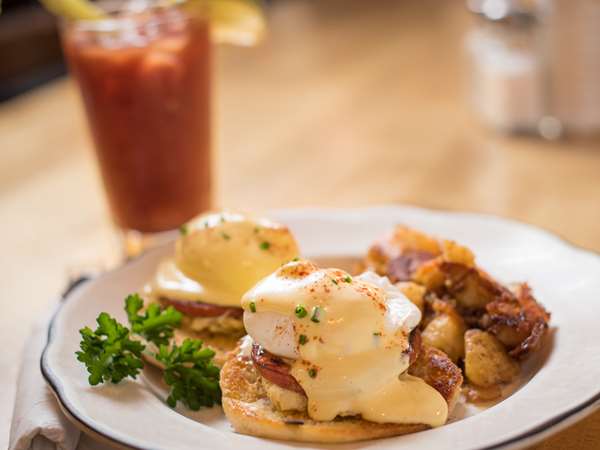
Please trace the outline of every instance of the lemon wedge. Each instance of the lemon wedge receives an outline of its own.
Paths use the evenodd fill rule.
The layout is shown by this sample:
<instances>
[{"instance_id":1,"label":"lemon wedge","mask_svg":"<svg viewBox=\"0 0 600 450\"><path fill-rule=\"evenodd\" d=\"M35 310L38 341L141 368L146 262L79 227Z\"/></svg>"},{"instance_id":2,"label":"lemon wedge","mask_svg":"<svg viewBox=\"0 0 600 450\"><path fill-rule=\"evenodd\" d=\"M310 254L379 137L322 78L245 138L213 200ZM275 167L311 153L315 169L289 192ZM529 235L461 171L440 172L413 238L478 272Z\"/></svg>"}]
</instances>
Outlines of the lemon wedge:
<instances>
[{"instance_id":1,"label":"lemon wedge","mask_svg":"<svg viewBox=\"0 0 600 450\"><path fill-rule=\"evenodd\" d=\"M211 30L214 42L247 46L254 45L262 39L266 30L266 20L262 9L257 2L250 0L187 0L181 4L192 13L197 13L208 19L211 24Z\"/></svg>"},{"instance_id":2,"label":"lemon wedge","mask_svg":"<svg viewBox=\"0 0 600 450\"><path fill-rule=\"evenodd\" d=\"M104 11L88 0L40 0L44 7L54 14L69 20L94 20L101 19L107 15Z\"/></svg>"},{"instance_id":3,"label":"lemon wedge","mask_svg":"<svg viewBox=\"0 0 600 450\"><path fill-rule=\"evenodd\" d=\"M266 22L263 11L257 1L251 0L167 0L164 4L175 4L179 5L191 14L196 15L210 22L213 41L217 43L224 43L245 46L253 45L263 38L266 28ZM88 0L39 0L52 13L70 20L96 20L108 17L106 12Z\"/></svg>"}]
</instances>

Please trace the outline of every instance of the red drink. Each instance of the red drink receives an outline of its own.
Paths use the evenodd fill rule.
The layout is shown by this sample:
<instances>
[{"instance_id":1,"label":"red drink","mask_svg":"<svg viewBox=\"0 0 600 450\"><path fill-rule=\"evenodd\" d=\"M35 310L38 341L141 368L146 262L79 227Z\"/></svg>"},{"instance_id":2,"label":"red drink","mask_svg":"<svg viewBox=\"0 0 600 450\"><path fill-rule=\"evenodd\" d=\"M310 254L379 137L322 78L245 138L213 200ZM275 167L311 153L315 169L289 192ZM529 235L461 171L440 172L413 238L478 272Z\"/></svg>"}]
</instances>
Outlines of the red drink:
<instances>
[{"instance_id":1,"label":"red drink","mask_svg":"<svg viewBox=\"0 0 600 450\"><path fill-rule=\"evenodd\" d=\"M115 221L121 228L143 232L156 232L175 228L211 205L211 178L210 93L211 49L208 23L190 17L182 10L172 7L118 15L105 20L67 24L64 29L63 44L71 70L79 83L95 145L104 184Z\"/></svg>"}]
</instances>

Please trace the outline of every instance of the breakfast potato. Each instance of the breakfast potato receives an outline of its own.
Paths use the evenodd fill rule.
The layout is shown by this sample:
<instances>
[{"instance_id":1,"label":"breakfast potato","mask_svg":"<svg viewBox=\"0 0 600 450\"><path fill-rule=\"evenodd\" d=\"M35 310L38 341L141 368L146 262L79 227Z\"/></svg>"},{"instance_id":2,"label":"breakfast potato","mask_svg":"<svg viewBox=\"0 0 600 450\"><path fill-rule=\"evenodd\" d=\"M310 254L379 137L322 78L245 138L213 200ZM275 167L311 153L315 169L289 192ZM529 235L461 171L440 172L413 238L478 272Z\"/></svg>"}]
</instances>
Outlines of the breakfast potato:
<instances>
[{"instance_id":1,"label":"breakfast potato","mask_svg":"<svg viewBox=\"0 0 600 450\"><path fill-rule=\"evenodd\" d=\"M459 244L454 241L448 240L443 240L442 243L442 254L443 260L449 262L453 263L462 264L468 267L473 267L475 262L475 257L471 250L466 247Z\"/></svg>"},{"instance_id":2,"label":"breakfast potato","mask_svg":"<svg viewBox=\"0 0 600 450\"><path fill-rule=\"evenodd\" d=\"M440 259L436 258L421 265L412 275L412 280L418 284L423 285L427 291L437 292L443 289L446 279L446 275L440 268Z\"/></svg>"},{"instance_id":3,"label":"breakfast potato","mask_svg":"<svg viewBox=\"0 0 600 450\"><path fill-rule=\"evenodd\" d=\"M438 240L418 231L405 226L398 225L391 234L375 242L370 248L364 262L365 267L381 275L386 275L392 282L405 281L411 281L413 273L423 264L441 255L441 245Z\"/></svg>"},{"instance_id":4,"label":"breakfast potato","mask_svg":"<svg viewBox=\"0 0 600 450\"><path fill-rule=\"evenodd\" d=\"M412 282L400 282L395 285L400 289L400 290L414 305L418 307L423 316L425 313L425 297L426 289L425 287Z\"/></svg>"},{"instance_id":5,"label":"breakfast potato","mask_svg":"<svg viewBox=\"0 0 600 450\"><path fill-rule=\"evenodd\" d=\"M439 266L445 277L444 286L447 291L457 302L458 306L465 310L484 310L487 304L500 298L507 290L501 286L482 271L465 265L460 263L448 262L444 262Z\"/></svg>"},{"instance_id":6,"label":"breakfast potato","mask_svg":"<svg viewBox=\"0 0 600 450\"><path fill-rule=\"evenodd\" d=\"M503 295L498 301L490 302L486 307L486 314L482 319L482 326L497 337L506 347L509 351L509 355L517 359L525 359L529 353L537 351L541 347L548 328L548 323L551 315L537 301L533 296L531 289L525 282L513 287L512 295Z\"/></svg>"},{"instance_id":7,"label":"breakfast potato","mask_svg":"<svg viewBox=\"0 0 600 450\"><path fill-rule=\"evenodd\" d=\"M403 250L415 250L427 252L437 256L441 251L439 240L428 235L418 230L401 225L398 225L395 229L391 238L391 243Z\"/></svg>"},{"instance_id":8,"label":"breakfast potato","mask_svg":"<svg viewBox=\"0 0 600 450\"><path fill-rule=\"evenodd\" d=\"M445 353L456 363L459 359L464 357L465 348L464 345L464 334L466 330L466 326L463 319L450 304L437 300L432 304L436 315L426 326L422 333L422 340L424 344L439 349Z\"/></svg>"},{"instance_id":9,"label":"breakfast potato","mask_svg":"<svg viewBox=\"0 0 600 450\"><path fill-rule=\"evenodd\" d=\"M519 373L519 364L509 356L501 342L493 334L477 329L470 329L465 334L465 360L464 362L466 379L472 384L483 387L488 387L512 381Z\"/></svg>"}]
</instances>

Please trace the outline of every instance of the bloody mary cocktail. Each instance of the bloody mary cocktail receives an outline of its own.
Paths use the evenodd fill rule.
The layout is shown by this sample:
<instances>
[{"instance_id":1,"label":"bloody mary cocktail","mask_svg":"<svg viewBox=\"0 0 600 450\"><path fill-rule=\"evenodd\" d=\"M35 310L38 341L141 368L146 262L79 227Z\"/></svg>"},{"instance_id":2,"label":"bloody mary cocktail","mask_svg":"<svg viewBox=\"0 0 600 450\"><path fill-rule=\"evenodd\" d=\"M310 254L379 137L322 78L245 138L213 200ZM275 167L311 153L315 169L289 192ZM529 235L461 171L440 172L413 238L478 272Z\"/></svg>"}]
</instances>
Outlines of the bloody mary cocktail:
<instances>
[{"instance_id":1,"label":"bloody mary cocktail","mask_svg":"<svg viewBox=\"0 0 600 450\"><path fill-rule=\"evenodd\" d=\"M63 29L63 45L70 68L78 82L84 102L109 203L116 224L123 229L149 233L173 229L211 206L211 131L210 108L211 80L211 48L208 23L188 16L186 12L176 7L146 9L141 12L120 12L98 21L67 23Z\"/></svg>"}]
</instances>

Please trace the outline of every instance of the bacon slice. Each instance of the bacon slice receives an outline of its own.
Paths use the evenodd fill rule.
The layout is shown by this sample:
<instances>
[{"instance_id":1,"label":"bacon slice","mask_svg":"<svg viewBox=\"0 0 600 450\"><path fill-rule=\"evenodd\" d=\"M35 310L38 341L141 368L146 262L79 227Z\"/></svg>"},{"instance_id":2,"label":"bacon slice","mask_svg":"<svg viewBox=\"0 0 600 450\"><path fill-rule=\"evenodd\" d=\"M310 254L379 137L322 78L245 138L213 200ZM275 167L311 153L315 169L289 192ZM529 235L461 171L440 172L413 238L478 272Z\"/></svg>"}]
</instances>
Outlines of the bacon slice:
<instances>
[{"instance_id":1,"label":"bacon slice","mask_svg":"<svg viewBox=\"0 0 600 450\"><path fill-rule=\"evenodd\" d=\"M184 301L165 298L160 298L160 303L164 306L172 306L177 310L187 316L194 317L219 317L225 315L235 318L241 319L243 315L243 309L236 307L226 307L202 302L192 301Z\"/></svg>"},{"instance_id":2,"label":"bacon slice","mask_svg":"<svg viewBox=\"0 0 600 450\"><path fill-rule=\"evenodd\" d=\"M256 368L263 377L282 388L290 390L306 396L305 392L293 376L289 374L290 366L280 358L270 353L257 343L253 343L251 358Z\"/></svg>"}]
</instances>

